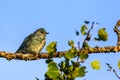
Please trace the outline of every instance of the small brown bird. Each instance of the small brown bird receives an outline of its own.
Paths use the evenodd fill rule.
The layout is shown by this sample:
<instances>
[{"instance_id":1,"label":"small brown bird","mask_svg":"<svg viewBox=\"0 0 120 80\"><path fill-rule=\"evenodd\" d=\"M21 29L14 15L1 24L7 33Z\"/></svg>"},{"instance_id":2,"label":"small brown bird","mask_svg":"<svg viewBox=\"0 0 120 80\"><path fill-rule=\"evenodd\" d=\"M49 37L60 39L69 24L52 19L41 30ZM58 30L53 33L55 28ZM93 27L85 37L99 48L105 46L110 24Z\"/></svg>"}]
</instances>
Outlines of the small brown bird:
<instances>
[{"instance_id":1,"label":"small brown bird","mask_svg":"<svg viewBox=\"0 0 120 80\"><path fill-rule=\"evenodd\" d=\"M50 34L47 32L46 32L44 28L40 28L38 29L33 33L26 37L23 42L19 48L16 52L17 53L24 53L22 54L31 53L36 54L40 52L44 47L46 42L46 34Z\"/></svg>"}]
</instances>

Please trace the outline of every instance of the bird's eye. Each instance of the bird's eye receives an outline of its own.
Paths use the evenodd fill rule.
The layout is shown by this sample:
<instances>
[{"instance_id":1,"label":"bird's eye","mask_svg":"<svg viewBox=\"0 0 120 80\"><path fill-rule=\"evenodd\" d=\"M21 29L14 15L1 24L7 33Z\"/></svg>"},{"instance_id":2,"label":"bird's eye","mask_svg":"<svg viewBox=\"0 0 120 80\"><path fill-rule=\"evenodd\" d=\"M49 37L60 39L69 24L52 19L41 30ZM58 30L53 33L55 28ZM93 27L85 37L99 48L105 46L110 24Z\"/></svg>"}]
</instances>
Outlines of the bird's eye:
<instances>
[{"instance_id":1,"label":"bird's eye","mask_svg":"<svg viewBox=\"0 0 120 80\"><path fill-rule=\"evenodd\" d=\"M44 33L42 30L41 33Z\"/></svg>"}]
</instances>

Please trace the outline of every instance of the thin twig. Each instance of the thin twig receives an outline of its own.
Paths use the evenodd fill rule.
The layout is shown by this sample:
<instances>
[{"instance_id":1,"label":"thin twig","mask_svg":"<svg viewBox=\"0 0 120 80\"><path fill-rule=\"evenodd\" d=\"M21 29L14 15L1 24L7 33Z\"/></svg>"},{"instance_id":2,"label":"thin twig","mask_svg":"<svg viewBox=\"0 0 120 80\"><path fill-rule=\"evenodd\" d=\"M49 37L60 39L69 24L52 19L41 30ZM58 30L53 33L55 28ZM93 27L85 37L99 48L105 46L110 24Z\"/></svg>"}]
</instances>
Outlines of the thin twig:
<instances>
[{"instance_id":1,"label":"thin twig","mask_svg":"<svg viewBox=\"0 0 120 80\"><path fill-rule=\"evenodd\" d=\"M113 69L113 71L117 78L120 79L120 77L117 73L115 69Z\"/></svg>"},{"instance_id":2,"label":"thin twig","mask_svg":"<svg viewBox=\"0 0 120 80\"><path fill-rule=\"evenodd\" d=\"M90 29L89 29L86 37L83 42L83 45L84 45L86 41L90 40L90 33L91 31L94 27L94 23L93 21ZM84 48L83 46L81 47Z\"/></svg>"}]
</instances>

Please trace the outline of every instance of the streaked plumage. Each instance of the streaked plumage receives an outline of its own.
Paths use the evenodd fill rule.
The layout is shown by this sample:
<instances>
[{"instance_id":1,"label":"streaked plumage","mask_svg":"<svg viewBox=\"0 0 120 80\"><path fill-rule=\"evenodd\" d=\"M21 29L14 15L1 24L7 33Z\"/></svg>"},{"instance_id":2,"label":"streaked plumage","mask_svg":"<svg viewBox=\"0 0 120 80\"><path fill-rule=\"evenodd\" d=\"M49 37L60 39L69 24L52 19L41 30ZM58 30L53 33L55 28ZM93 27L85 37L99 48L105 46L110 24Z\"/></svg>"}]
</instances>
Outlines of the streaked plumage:
<instances>
[{"instance_id":1,"label":"streaked plumage","mask_svg":"<svg viewBox=\"0 0 120 80\"><path fill-rule=\"evenodd\" d=\"M16 52L17 53L25 53L23 54L28 53L38 53L44 48L46 41L46 34L48 34L48 32L46 32L44 28L39 28L41 29L38 29L33 33L26 37L23 42L19 48Z\"/></svg>"}]
</instances>

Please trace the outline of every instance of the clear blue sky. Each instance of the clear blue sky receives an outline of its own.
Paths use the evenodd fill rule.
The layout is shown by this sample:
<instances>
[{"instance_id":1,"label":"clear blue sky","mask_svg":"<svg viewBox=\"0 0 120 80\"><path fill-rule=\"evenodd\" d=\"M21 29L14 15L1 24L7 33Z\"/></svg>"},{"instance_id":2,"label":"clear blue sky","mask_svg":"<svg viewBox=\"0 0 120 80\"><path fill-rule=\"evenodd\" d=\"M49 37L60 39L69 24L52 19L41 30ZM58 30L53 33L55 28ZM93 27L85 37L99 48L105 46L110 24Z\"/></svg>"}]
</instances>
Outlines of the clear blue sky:
<instances>
[{"instance_id":1,"label":"clear blue sky","mask_svg":"<svg viewBox=\"0 0 120 80\"><path fill-rule=\"evenodd\" d=\"M18 49L19 46L22 42L25 37L36 30L37 29L41 27L46 29L46 30L51 33L47 36L47 44L53 41L57 41L58 43L58 50L61 51L69 49L69 46L67 45L67 41L72 39L72 40L76 41L76 38L74 30L76 29L79 30L81 25L82 25L84 20L99 22L99 24L93 31L93 37L97 35L97 31L99 28L106 27L106 29L109 34L109 40L106 42L94 42L93 39L90 43L90 45L94 47L95 45L100 46L110 46L116 45L117 39L116 35L113 30L113 28L117 20L120 19L120 12L119 8L120 2L119 0L0 0L0 38L1 36L0 43L0 49L1 51L14 52ZM47 70L47 65L45 64L45 60L29 61L27 62L18 60L14 60L10 61L10 62L3 58L0 58L0 80L35 80L35 76L36 77L40 78L40 80L44 80L44 74ZM87 69L88 73L85 75L87 76L76 80L81 80L85 79L90 80L118 80L115 75L111 72L106 71L107 67L104 63L109 62L116 69L120 76L120 70L118 70L117 66L117 62L120 58L120 54L116 54L110 53L112 54L91 54L89 58L84 65L88 66ZM101 62L101 70L97 71L94 71L90 66L90 62L94 60L95 59L99 59ZM84 38L82 37L78 39L82 40ZM45 51L45 48L42 50ZM59 60L58 58L57 61Z\"/></svg>"}]
</instances>

